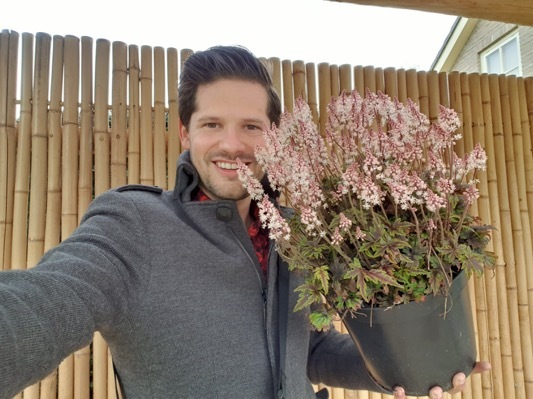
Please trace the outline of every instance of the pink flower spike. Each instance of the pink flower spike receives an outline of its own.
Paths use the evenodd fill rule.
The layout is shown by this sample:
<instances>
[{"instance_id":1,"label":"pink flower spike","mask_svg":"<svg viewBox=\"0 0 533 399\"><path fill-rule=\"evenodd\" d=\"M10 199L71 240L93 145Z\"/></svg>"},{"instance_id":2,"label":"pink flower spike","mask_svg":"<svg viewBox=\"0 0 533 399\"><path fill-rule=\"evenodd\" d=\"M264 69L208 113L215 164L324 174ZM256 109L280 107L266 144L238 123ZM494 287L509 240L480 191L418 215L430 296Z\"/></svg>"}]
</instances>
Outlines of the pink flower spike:
<instances>
[{"instance_id":1,"label":"pink flower spike","mask_svg":"<svg viewBox=\"0 0 533 399\"><path fill-rule=\"evenodd\" d=\"M237 159L237 163L238 167L237 171L239 178L250 195L252 199L257 201L262 199L265 194L262 186L260 182L255 178L250 170L244 163Z\"/></svg>"}]
</instances>

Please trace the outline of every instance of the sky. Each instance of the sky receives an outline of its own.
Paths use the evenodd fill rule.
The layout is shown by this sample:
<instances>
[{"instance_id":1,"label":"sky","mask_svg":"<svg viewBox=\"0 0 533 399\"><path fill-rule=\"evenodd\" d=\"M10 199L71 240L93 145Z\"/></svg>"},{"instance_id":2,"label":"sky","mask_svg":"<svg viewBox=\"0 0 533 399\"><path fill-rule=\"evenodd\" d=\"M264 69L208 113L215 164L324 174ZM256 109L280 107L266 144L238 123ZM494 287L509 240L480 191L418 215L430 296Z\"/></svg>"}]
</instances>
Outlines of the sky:
<instances>
[{"instance_id":1,"label":"sky","mask_svg":"<svg viewBox=\"0 0 533 399\"><path fill-rule=\"evenodd\" d=\"M81 2L74 0L10 0L0 14L0 29L32 33L43 32L53 35L101 38L130 44L169 47L180 49L202 50L214 45L243 45L260 57L272 57L318 63L343 64L428 70L443 44L456 18L448 15L390 8L366 6L323 0L157 0L138 2L118 0L96 0Z\"/></svg>"}]
</instances>

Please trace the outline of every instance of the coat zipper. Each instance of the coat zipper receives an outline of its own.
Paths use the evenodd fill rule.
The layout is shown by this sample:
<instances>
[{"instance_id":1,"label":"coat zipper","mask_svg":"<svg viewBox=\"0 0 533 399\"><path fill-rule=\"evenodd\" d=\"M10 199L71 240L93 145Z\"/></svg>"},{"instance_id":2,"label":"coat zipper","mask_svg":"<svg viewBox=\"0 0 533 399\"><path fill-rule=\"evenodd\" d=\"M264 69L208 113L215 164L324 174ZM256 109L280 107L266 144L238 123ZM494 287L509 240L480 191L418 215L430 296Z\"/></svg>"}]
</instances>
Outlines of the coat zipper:
<instances>
[{"instance_id":1,"label":"coat zipper","mask_svg":"<svg viewBox=\"0 0 533 399\"><path fill-rule=\"evenodd\" d=\"M250 255L235 233L231 228L230 230L239 245L243 251L247 256L251 263L255 272L261 290L261 294L263 303L263 324L265 333L267 329L267 294L266 289L263 278L260 274L255 262ZM271 249L269 249L269 253L268 258L270 258L270 253Z\"/></svg>"}]
</instances>

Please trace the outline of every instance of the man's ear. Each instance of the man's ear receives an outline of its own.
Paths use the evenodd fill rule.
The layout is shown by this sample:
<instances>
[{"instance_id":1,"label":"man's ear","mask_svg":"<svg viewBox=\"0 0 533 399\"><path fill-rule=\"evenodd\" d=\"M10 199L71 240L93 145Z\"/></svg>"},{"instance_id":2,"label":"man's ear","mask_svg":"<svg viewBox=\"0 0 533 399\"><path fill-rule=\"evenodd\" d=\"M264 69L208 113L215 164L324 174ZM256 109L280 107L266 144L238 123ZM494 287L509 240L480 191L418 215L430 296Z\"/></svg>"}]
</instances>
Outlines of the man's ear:
<instances>
[{"instance_id":1,"label":"man's ear","mask_svg":"<svg viewBox=\"0 0 533 399\"><path fill-rule=\"evenodd\" d=\"M181 145L182 149L190 149L190 142L189 133L187 129L184 125L181 125L180 130L180 137Z\"/></svg>"}]
</instances>

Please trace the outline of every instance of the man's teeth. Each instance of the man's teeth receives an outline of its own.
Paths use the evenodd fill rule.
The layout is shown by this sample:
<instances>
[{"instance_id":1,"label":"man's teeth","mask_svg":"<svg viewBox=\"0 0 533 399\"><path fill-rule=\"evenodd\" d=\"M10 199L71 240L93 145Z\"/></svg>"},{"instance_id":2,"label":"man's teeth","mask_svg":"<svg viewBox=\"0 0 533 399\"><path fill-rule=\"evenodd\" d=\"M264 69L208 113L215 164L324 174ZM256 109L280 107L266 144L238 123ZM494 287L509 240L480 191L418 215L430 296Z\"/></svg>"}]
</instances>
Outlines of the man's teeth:
<instances>
[{"instance_id":1,"label":"man's teeth","mask_svg":"<svg viewBox=\"0 0 533 399\"><path fill-rule=\"evenodd\" d=\"M216 164L219 168L226 169L235 170L238 168L236 163L218 162L216 162Z\"/></svg>"}]
</instances>

